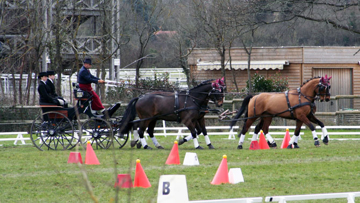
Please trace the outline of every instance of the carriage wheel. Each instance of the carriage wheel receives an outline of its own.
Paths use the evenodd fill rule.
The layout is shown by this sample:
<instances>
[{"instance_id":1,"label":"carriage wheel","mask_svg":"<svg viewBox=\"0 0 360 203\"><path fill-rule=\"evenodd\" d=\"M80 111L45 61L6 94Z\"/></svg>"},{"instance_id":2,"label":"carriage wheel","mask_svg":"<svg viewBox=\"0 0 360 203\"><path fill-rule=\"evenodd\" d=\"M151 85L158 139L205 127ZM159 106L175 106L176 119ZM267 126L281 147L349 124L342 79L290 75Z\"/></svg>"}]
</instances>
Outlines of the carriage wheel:
<instances>
[{"instance_id":1,"label":"carriage wheel","mask_svg":"<svg viewBox=\"0 0 360 203\"><path fill-rule=\"evenodd\" d=\"M77 144L78 143L82 144L81 139L81 134L82 121L88 118L88 116L87 115L82 113L79 118L80 118L80 122L79 123L75 115L72 119L72 120L74 128L74 139L73 141L68 148L69 149L73 149Z\"/></svg>"},{"instance_id":2,"label":"carriage wheel","mask_svg":"<svg viewBox=\"0 0 360 203\"><path fill-rule=\"evenodd\" d=\"M117 143L119 145L119 149L121 149L127 142L129 137L129 133L124 134L120 134L120 133L117 129L117 133L116 131L113 132L117 134L114 134L114 147L117 147Z\"/></svg>"},{"instance_id":3,"label":"carriage wheel","mask_svg":"<svg viewBox=\"0 0 360 203\"><path fill-rule=\"evenodd\" d=\"M87 141L90 141L90 144L97 149L98 149L98 147L105 149L107 149L112 145L113 141L113 133L112 128L109 122L101 118L90 118L83 123L81 128L82 134L81 139L83 144L86 144Z\"/></svg>"},{"instance_id":4,"label":"carriage wheel","mask_svg":"<svg viewBox=\"0 0 360 203\"><path fill-rule=\"evenodd\" d=\"M38 116L33 122L31 128L30 137L35 147L42 151L45 149L60 150L66 150L74 141L74 130L72 122L62 113L50 111Z\"/></svg>"}]
</instances>

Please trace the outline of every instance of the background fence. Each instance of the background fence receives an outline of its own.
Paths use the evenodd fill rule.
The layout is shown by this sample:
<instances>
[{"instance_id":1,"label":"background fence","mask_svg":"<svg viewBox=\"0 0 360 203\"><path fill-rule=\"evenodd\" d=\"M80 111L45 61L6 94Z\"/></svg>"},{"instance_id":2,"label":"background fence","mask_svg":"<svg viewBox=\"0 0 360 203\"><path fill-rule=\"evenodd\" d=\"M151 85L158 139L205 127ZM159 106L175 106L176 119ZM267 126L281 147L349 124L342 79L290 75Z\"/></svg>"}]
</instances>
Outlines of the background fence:
<instances>
[{"instance_id":1,"label":"background fence","mask_svg":"<svg viewBox=\"0 0 360 203\"><path fill-rule=\"evenodd\" d=\"M37 115L41 113L41 110L39 106L2 106L0 109L0 131L4 132L13 131L27 131L28 128ZM357 109L337 109L336 111L330 112L316 112L315 115L326 125L360 125L360 111ZM206 125L211 126L227 126L231 123L229 121L233 115L228 115L228 117L223 120L219 120L219 115L212 113L210 113L205 116L206 120ZM234 99L232 100L225 100L221 111L228 109L232 111L236 111L240 106L243 100L241 99ZM275 117L271 125L291 126L295 126L295 121ZM331 102L333 102L335 106L339 99L347 98L358 99L360 98L359 95L340 95L331 98ZM122 103L121 106L114 115L115 116L120 117L123 113L126 107L127 107L127 103ZM168 126L183 126L175 122L169 122ZM213 105L210 105L211 108L217 108ZM243 124L240 120L237 125ZM160 122L158 122L158 126L162 126ZM105 104L105 107L110 106L109 104ZM323 103L317 104L322 105Z\"/></svg>"}]
</instances>

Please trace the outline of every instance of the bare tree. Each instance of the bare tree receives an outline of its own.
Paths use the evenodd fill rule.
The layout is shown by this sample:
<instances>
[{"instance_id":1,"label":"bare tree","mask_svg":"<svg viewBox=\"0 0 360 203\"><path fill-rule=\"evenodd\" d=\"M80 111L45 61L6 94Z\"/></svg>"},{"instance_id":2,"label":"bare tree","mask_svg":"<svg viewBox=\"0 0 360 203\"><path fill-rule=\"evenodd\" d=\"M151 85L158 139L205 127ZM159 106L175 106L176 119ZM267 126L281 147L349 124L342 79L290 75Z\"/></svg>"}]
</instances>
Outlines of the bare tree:
<instances>
[{"instance_id":1,"label":"bare tree","mask_svg":"<svg viewBox=\"0 0 360 203\"><path fill-rule=\"evenodd\" d=\"M132 22L132 28L134 31L134 37L137 42L136 43L138 47L137 52L137 59L142 59L137 61L136 66L136 77L135 75L136 82L136 86L139 86L140 68L142 67L144 58L147 54L147 49L150 40L161 27L164 22L166 14L166 10L160 0L141 0L137 1L131 1L131 8L132 16L129 17Z\"/></svg>"}]
</instances>

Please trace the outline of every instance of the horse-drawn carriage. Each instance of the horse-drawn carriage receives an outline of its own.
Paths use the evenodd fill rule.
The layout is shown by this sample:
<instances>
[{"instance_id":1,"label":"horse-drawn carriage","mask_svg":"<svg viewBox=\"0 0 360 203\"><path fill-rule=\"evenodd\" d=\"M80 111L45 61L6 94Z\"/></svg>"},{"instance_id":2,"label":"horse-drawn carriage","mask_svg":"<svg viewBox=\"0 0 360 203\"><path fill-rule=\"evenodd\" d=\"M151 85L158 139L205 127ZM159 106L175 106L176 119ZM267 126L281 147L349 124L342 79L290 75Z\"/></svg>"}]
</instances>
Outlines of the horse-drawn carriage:
<instances>
[{"instance_id":1,"label":"horse-drawn carriage","mask_svg":"<svg viewBox=\"0 0 360 203\"><path fill-rule=\"evenodd\" d=\"M73 82L74 91L73 89L76 104L74 107L66 108L54 105L40 105L42 112L33 122L30 131L30 137L35 147L41 150L47 149L60 150L72 149L78 144L84 144L88 141L97 148L107 149L114 144L118 145L121 149L126 143L128 139L128 134L119 134L119 124L121 120L120 118L111 118L112 114L120 107L120 103L118 103L109 110L110 113L105 115L100 115L94 114L91 108L92 95L89 92L83 91Z\"/></svg>"},{"instance_id":2,"label":"horse-drawn carriage","mask_svg":"<svg viewBox=\"0 0 360 203\"><path fill-rule=\"evenodd\" d=\"M120 104L116 105L109 110L110 113L106 116L93 114L91 108L91 96L89 92L85 92L73 84L74 88L74 95L76 100L76 105L71 108L63 108L59 106L51 105L41 105L42 113L33 122L31 129L30 136L33 143L39 150L49 149L58 150L73 149L78 143L83 144L90 140L92 145L106 149L110 147L113 143L118 144L121 149L127 142L130 130L138 130L141 143L145 149L151 149L145 142L143 135L146 128L155 146L160 149L163 148L156 140L153 134L153 130L157 120L177 121L187 126L191 132L192 136L187 139L180 142L180 144L194 138L196 148L200 148L196 140L196 135L201 133L204 134L206 142L209 148L213 148L207 135L205 127L204 115L208 110L208 104L209 100L213 101L217 106L222 106L224 91L223 93L224 84L222 79L205 81L191 89L178 92L167 92L161 91L151 92L133 99L129 104L122 118L111 118L112 114L119 108ZM83 119L82 115L86 115L88 119ZM139 116L139 120L134 119Z\"/></svg>"}]
</instances>

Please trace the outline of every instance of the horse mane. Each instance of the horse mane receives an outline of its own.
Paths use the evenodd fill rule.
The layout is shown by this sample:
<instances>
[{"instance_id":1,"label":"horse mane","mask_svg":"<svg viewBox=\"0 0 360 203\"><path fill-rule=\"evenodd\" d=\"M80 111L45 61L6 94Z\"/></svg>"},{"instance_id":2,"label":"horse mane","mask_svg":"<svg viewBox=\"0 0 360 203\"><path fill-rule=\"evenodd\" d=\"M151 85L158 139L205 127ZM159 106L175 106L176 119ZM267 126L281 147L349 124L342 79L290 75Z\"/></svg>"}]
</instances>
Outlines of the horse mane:
<instances>
[{"instance_id":1,"label":"horse mane","mask_svg":"<svg viewBox=\"0 0 360 203\"><path fill-rule=\"evenodd\" d=\"M208 79L210 80L206 80L202 82L198 85L190 89L191 90L192 90L199 87L209 84L210 84L210 81L214 81L216 79Z\"/></svg>"},{"instance_id":2,"label":"horse mane","mask_svg":"<svg viewBox=\"0 0 360 203\"><path fill-rule=\"evenodd\" d=\"M303 83L300 87L301 87L310 81L314 79L317 79L322 77L319 76L311 78L304 82Z\"/></svg>"}]
</instances>

